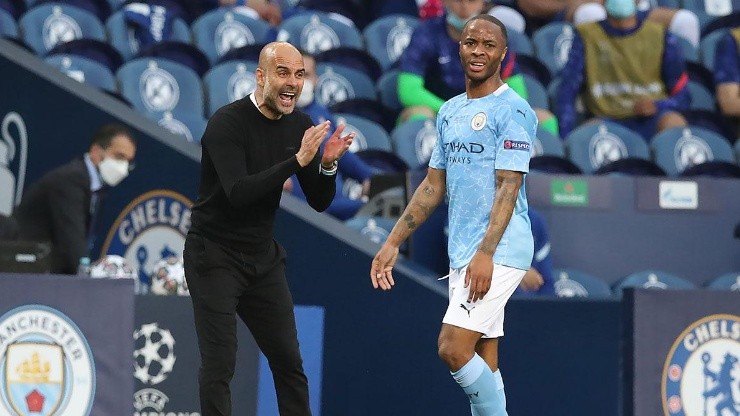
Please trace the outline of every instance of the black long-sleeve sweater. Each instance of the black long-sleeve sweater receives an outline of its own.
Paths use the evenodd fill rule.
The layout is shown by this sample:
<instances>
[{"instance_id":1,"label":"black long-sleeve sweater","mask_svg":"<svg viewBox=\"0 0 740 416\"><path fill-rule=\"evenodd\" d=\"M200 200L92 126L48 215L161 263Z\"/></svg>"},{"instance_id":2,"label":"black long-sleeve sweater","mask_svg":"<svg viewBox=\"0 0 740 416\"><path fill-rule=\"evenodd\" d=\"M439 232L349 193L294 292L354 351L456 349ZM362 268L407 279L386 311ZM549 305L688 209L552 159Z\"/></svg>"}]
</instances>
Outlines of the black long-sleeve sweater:
<instances>
[{"instance_id":1,"label":"black long-sleeve sweater","mask_svg":"<svg viewBox=\"0 0 740 416\"><path fill-rule=\"evenodd\" d=\"M318 152L310 164L301 168L295 156L300 148L303 134L313 124L308 116L297 110L276 120L267 119L257 108L248 96L218 110L209 121L202 139L201 180L198 198L193 207L191 231L217 242L247 252L263 252L272 241L275 215L278 208L284 181L296 173L310 206L317 211L323 211L329 206L335 194L335 175L319 174L320 158Z\"/></svg>"}]
</instances>

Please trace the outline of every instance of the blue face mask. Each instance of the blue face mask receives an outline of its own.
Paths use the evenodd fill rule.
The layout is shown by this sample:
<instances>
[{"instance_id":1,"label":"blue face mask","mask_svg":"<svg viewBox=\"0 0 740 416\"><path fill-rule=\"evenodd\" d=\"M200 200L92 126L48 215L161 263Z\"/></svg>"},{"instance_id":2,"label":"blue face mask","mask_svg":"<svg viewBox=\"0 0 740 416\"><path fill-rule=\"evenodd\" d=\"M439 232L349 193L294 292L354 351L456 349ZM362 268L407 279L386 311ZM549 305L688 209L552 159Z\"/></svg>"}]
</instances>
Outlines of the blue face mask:
<instances>
[{"instance_id":1,"label":"blue face mask","mask_svg":"<svg viewBox=\"0 0 740 416\"><path fill-rule=\"evenodd\" d=\"M465 19L461 18L448 10L446 16L446 22L452 26L458 31L462 31L468 19Z\"/></svg>"},{"instance_id":2,"label":"blue face mask","mask_svg":"<svg viewBox=\"0 0 740 416\"><path fill-rule=\"evenodd\" d=\"M606 10L608 15L614 18L619 19L624 19L629 17L635 14L636 10L636 4L635 0L606 0L605 5Z\"/></svg>"}]
</instances>

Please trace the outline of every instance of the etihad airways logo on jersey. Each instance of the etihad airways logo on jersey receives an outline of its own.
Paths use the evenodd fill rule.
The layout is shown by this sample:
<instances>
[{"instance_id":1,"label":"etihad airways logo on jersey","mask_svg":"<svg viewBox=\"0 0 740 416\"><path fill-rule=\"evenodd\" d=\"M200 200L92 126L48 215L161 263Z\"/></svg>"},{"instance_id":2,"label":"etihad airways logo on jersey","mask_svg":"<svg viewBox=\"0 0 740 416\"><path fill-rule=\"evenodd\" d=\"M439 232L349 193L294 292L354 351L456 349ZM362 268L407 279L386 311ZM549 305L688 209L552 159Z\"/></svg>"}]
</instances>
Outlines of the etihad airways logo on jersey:
<instances>
[{"instance_id":1,"label":"etihad airways logo on jersey","mask_svg":"<svg viewBox=\"0 0 740 416\"><path fill-rule=\"evenodd\" d=\"M468 155L475 154L480 154L484 152L485 148L483 144L472 142L468 143L458 142L450 142L443 145L445 154L447 155L447 164L471 164L471 157Z\"/></svg>"}]
</instances>

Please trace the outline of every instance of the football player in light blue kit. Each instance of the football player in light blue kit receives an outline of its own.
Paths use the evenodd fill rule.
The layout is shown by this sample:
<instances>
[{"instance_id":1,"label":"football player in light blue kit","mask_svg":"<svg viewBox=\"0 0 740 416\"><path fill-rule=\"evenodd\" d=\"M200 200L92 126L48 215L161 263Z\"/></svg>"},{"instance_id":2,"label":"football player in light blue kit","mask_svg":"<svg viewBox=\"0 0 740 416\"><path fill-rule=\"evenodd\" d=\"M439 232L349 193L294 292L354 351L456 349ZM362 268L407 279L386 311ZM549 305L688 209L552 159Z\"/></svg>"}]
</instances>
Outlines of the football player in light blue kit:
<instances>
[{"instance_id":1,"label":"football player in light blue kit","mask_svg":"<svg viewBox=\"0 0 740 416\"><path fill-rule=\"evenodd\" d=\"M488 15L479 15L468 21L463 31L459 51L466 78L466 92L451 99L442 106L437 117L438 141L429 164L427 176L416 191L404 212L372 262L370 274L373 287L388 290L394 285L392 271L402 242L427 218L446 196L449 201L449 230L448 253L450 258L449 305L444 317L438 343L438 353L469 398L473 416L507 416L503 381L498 368L498 337L503 335L504 306L530 266L533 255L533 242L524 187L524 176L528 171L531 144L537 128L537 119L532 108L500 79L500 66L506 51L507 31L500 21Z\"/></svg>"}]
</instances>

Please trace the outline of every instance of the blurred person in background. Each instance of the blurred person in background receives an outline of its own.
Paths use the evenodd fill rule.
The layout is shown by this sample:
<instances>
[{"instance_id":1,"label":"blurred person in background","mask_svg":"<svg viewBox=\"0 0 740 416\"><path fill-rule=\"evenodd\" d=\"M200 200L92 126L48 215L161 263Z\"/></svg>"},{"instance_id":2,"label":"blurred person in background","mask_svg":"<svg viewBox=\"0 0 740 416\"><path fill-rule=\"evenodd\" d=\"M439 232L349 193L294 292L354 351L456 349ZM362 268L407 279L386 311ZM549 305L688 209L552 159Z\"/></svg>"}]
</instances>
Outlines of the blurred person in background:
<instances>
[{"instance_id":1,"label":"blurred person in background","mask_svg":"<svg viewBox=\"0 0 740 416\"><path fill-rule=\"evenodd\" d=\"M714 76L716 96L720 111L730 124L735 127L738 137L740 136L740 27L735 27L720 39L716 46L714 68Z\"/></svg>"}]
</instances>

